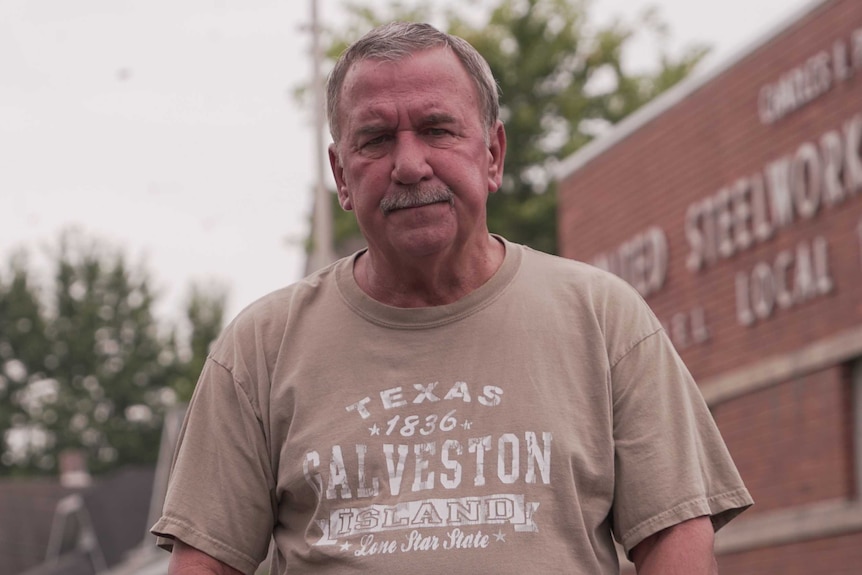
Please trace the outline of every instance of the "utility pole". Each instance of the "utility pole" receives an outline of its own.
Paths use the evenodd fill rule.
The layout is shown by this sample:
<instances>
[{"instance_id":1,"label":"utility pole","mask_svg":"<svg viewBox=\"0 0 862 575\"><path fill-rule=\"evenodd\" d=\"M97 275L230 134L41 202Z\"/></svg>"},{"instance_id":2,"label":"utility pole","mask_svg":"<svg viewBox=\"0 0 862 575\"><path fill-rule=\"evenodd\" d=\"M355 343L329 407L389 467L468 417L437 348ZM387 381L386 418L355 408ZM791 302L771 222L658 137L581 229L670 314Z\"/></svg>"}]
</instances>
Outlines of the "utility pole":
<instances>
[{"instance_id":1,"label":"utility pole","mask_svg":"<svg viewBox=\"0 0 862 575\"><path fill-rule=\"evenodd\" d=\"M322 60L317 0L310 0L311 12L312 60L312 87L313 123L315 154L315 175L312 250L306 272L312 272L322 268L335 260L332 233L332 213L330 193L326 190L324 165L326 160L324 137L324 86L321 68Z\"/></svg>"}]
</instances>

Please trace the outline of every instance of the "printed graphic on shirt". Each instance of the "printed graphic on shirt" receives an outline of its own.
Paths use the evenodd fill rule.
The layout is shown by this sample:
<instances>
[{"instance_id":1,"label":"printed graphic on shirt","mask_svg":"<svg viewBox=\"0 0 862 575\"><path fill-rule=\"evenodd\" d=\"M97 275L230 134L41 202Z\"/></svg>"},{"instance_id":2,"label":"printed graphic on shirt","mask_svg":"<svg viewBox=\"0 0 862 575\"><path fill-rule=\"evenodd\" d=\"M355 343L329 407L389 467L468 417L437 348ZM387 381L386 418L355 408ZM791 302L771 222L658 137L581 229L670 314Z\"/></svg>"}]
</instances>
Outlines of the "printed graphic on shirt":
<instances>
[{"instance_id":1,"label":"printed graphic on shirt","mask_svg":"<svg viewBox=\"0 0 862 575\"><path fill-rule=\"evenodd\" d=\"M361 440L353 445L334 445L306 452L303 464L305 478L317 493L329 515L316 521L322 533L315 546L331 546L356 556L464 549L482 549L502 544L523 533L539 532L539 502L530 499L528 486L551 485L552 434L548 431L526 430L483 433L469 415L501 406L506 396L502 388L490 385L471 387L466 381L457 381L448 386L437 382L389 388L345 406L346 424L360 431L359 437L377 438L372 445ZM480 489L482 495L462 496L457 490L467 486ZM482 421L494 421L493 415L482 413Z\"/></svg>"}]
</instances>

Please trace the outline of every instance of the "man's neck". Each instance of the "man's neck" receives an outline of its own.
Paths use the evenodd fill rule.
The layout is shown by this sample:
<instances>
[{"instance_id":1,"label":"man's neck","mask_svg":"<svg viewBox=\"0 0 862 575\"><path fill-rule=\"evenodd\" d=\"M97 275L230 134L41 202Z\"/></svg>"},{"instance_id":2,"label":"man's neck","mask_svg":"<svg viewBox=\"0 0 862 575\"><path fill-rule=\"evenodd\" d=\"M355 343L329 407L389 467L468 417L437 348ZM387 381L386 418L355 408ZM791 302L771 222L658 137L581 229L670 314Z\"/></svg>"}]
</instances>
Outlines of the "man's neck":
<instances>
[{"instance_id":1,"label":"man's neck","mask_svg":"<svg viewBox=\"0 0 862 575\"><path fill-rule=\"evenodd\" d=\"M501 241L489 235L486 242L474 249L432 256L419 260L413 259L407 261L388 259L370 249L355 262L354 276L361 289L372 298L390 306L406 308L427 307L453 303L464 297L488 281L500 267L505 256L505 248Z\"/></svg>"}]
</instances>

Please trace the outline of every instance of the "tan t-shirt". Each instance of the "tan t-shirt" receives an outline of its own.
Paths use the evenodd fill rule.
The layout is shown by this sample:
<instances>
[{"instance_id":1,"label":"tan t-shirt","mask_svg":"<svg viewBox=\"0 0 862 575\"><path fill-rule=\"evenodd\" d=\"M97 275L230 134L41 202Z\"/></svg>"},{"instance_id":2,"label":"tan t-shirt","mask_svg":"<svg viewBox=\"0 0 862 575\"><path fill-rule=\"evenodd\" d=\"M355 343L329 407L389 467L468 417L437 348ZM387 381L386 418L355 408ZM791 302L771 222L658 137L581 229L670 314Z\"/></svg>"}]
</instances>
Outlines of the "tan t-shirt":
<instances>
[{"instance_id":1,"label":"tan t-shirt","mask_svg":"<svg viewBox=\"0 0 862 575\"><path fill-rule=\"evenodd\" d=\"M628 551L649 534L687 519L710 514L717 529L752 503L693 381L643 299L622 280L586 265L506 242L506 260L490 281L455 304L421 309L392 308L368 298L352 279L353 256L251 305L229 326L214 347L195 392L176 455L164 513L152 532L167 538L177 538L249 574L265 557L271 535L276 541L273 574L366 572L371 573L568 573L595 575L619 573L612 532Z\"/></svg>"}]
</instances>

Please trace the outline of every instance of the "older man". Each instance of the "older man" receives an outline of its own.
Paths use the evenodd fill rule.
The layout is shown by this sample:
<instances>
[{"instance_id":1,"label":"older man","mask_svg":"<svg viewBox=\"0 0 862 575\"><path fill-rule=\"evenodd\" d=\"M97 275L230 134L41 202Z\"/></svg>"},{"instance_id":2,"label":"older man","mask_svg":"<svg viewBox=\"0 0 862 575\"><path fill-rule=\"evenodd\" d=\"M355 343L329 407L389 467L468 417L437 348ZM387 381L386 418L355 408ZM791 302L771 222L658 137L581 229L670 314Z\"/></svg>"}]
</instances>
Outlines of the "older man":
<instances>
[{"instance_id":1,"label":"older man","mask_svg":"<svg viewBox=\"0 0 862 575\"><path fill-rule=\"evenodd\" d=\"M253 573L274 539L273 573L573 573L591 575L619 573L614 536L634 560L639 574L714 574L713 531L752 504L693 381L645 303L623 281L582 264L535 252L488 233L485 202L501 185L506 147L495 83L484 60L467 43L422 24L395 23L374 30L344 52L329 81L330 159L342 208L353 211L369 247L249 306L225 331L213 349L195 393L179 445L163 516L153 529L164 546L173 546L171 573Z\"/></svg>"}]
</instances>

